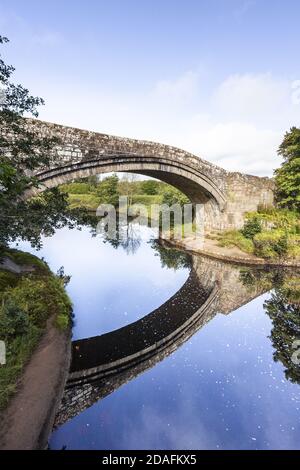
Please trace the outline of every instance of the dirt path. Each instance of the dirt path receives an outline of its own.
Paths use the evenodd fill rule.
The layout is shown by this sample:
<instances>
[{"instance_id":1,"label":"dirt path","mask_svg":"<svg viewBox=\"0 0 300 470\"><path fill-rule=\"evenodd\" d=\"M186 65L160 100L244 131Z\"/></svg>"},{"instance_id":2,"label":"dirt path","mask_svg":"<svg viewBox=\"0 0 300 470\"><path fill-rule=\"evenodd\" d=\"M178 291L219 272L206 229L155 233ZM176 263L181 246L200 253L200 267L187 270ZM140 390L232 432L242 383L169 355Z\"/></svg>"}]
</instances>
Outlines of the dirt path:
<instances>
[{"instance_id":1,"label":"dirt path","mask_svg":"<svg viewBox=\"0 0 300 470\"><path fill-rule=\"evenodd\" d=\"M53 325L53 319L49 319L45 333L27 365L19 382L17 391L7 408L0 417L1 422L0 435L0 450L18 450L41 449L45 448L63 392L70 361L71 342L69 334L58 331Z\"/></svg>"}]
</instances>

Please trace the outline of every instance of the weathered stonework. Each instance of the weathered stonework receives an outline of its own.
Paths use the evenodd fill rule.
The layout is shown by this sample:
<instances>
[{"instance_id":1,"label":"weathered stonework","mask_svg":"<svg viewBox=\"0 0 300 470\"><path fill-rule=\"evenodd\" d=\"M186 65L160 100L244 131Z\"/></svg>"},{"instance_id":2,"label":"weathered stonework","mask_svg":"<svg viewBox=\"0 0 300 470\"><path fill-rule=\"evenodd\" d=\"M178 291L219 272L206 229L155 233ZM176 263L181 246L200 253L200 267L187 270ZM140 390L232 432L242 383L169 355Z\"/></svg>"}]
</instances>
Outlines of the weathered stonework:
<instances>
[{"instance_id":1,"label":"weathered stonework","mask_svg":"<svg viewBox=\"0 0 300 470\"><path fill-rule=\"evenodd\" d=\"M60 142L53 151L53 165L38 172L37 177L43 184L40 190L53 187L76 178L80 178L107 172L133 172L157 178L176 187L186 194L193 203L204 204L204 226L206 231L223 229L240 228L243 224L243 217L246 212L256 210L259 205L272 205L274 184L272 180L238 173L227 172L221 168L187 152L171 146L146 141L124 138L77 129L40 121L27 119L27 123L29 128L41 136L57 137Z\"/></svg>"}]
</instances>

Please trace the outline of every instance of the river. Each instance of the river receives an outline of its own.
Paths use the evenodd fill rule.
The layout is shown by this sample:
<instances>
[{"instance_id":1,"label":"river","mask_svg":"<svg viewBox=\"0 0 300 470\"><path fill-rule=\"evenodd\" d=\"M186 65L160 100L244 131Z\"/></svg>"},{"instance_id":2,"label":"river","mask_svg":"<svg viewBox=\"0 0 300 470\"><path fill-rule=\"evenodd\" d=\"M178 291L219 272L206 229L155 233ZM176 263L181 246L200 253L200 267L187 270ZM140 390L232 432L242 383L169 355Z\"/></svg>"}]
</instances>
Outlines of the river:
<instances>
[{"instance_id":1,"label":"river","mask_svg":"<svg viewBox=\"0 0 300 470\"><path fill-rule=\"evenodd\" d=\"M73 302L75 322L73 332L74 344L85 346L83 340L93 337L101 352L102 337L123 327L124 335L133 323L142 326L144 317L154 311L161 342L171 332L174 317L174 331L181 329L180 312L184 312L184 335L163 344L161 353L151 352L151 357L141 365L130 366L125 375L113 375L103 380L90 400L78 412L67 395L64 406L64 416L57 421L61 424L53 431L50 442L50 449L300 449L300 367L279 349L283 341L290 346L296 331L300 337L299 316L294 329L285 325L283 303L278 301L278 291L272 283L276 276L269 273L253 275L249 271L163 248L155 241L155 233L150 229L131 222L129 240L113 244L100 235L92 236L89 228L75 229L61 228L51 237L43 239L43 248L37 252L26 243L20 243L19 248L44 257L54 272L64 265L64 272L72 277L66 288ZM201 303L210 302L213 295L213 303L191 323ZM90 346L87 353L92 364L97 351ZM81 385L77 383L75 396L81 396ZM129 337L127 348L136 343L136 339ZM164 326L164 318L168 318L168 328ZM165 313L159 308L166 304ZM216 285L220 292L215 296ZM182 289L181 296L175 296ZM165 304L173 296L174 300Z\"/></svg>"}]
</instances>

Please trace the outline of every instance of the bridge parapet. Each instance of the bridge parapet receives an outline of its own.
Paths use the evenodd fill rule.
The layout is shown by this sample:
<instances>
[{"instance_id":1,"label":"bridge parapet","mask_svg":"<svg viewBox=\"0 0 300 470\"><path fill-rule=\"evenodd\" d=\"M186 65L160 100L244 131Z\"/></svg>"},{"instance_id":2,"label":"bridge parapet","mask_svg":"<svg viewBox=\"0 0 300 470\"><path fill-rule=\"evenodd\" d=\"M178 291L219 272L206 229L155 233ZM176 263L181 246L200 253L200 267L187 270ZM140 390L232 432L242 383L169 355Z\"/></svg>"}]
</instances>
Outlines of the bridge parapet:
<instances>
[{"instance_id":1,"label":"bridge parapet","mask_svg":"<svg viewBox=\"0 0 300 470\"><path fill-rule=\"evenodd\" d=\"M155 177L176 187L185 193L193 203L204 204L204 223L206 231L223 229L240 228L243 224L245 212L256 211L259 205L272 205L274 201L273 191L275 183L271 179L258 177L235 172L229 172L203 159L183 150L171 146L158 143L120 137L68 127L36 120L28 119L25 124L38 135L58 138L59 143L53 150L53 165L38 172L37 176L43 184L42 189L53 187L71 180L105 172L132 172Z\"/></svg>"}]
</instances>

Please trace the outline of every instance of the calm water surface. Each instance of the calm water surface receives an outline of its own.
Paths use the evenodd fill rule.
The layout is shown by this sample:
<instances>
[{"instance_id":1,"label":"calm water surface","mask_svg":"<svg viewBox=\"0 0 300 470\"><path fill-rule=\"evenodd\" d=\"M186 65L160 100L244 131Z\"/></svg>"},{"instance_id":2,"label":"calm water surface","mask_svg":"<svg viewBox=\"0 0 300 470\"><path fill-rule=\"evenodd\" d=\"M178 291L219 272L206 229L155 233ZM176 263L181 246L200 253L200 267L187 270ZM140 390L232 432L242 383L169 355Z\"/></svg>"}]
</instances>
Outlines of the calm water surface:
<instances>
[{"instance_id":1,"label":"calm water surface","mask_svg":"<svg viewBox=\"0 0 300 470\"><path fill-rule=\"evenodd\" d=\"M275 362L273 356L275 351L270 336L274 326L263 305L272 293L265 293L227 315L218 314L168 357L99 401L54 431L50 443L51 449L60 449L64 446L69 449L300 449L300 385L286 378L285 367L280 360ZM163 303L179 290L189 276L191 259L175 264L165 263L151 241L154 235L150 229L133 227L135 232L130 244L114 247L100 236L91 237L89 229L78 230L60 229L53 237L44 239L44 247L37 254L44 257L54 271L63 265L66 273L72 276L67 288L74 305L75 322L74 339L81 339L100 335L124 326L143 317ZM29 250L29 245L21 243L20 248Z\"/></svg>"}]
</instances>

